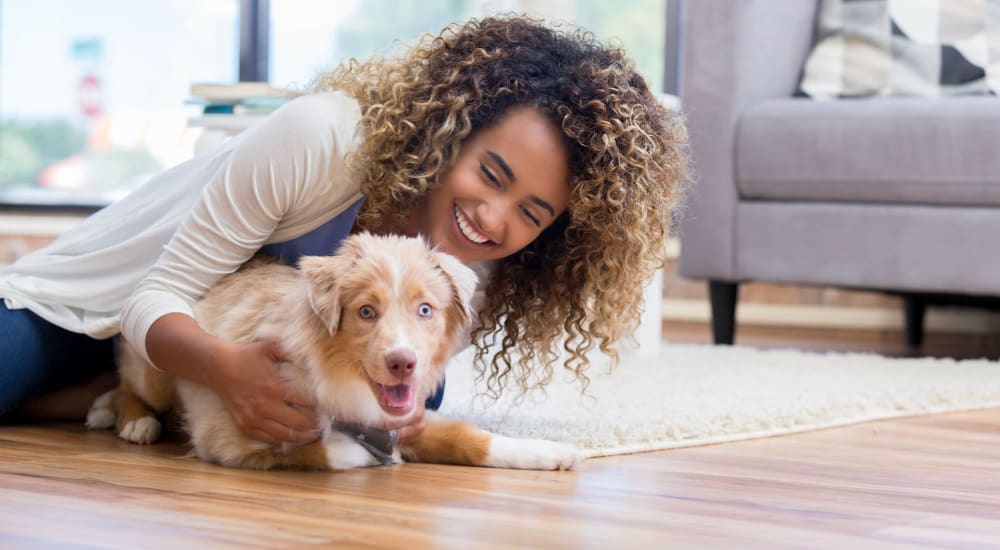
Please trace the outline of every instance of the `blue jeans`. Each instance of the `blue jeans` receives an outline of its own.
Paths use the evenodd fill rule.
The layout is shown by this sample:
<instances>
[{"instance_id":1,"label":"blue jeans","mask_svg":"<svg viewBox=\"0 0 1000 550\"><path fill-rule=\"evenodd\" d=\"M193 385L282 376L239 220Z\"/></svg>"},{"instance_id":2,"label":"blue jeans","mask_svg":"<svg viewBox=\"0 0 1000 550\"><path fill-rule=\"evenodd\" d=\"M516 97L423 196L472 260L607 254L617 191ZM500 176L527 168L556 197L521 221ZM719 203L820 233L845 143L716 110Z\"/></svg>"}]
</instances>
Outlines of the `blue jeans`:
<instances>
[{"instance_id":1,"label":"blue jeans","mask_svg":"<svg viewBox=\"0 0 1000 550\"><path fill-rule=\"evenodd\" d=\"M112 339L97 340L85 335L71 332L55 326L26 309L9 310L0 298L0 416L9 412L24 402L62 388L84 382L100 373L114 368Z\"/></svg>"},{"instance_id":2,"label":"blue jeans","mask_svg":"<svg viewBox=\"0 0 1000 550\"><path fill-rule=\"evenodd\" d=\"M0 417L25 402L56 390L83 382L103 371L114 369L114 347L112 339L97 340L85 335L67 331L48 322L26 309L9 310L0 298ZM425 408L437 411L443 399L445 386L443 381L433 395L426 400Z\"/></svg>"}]
</instances>

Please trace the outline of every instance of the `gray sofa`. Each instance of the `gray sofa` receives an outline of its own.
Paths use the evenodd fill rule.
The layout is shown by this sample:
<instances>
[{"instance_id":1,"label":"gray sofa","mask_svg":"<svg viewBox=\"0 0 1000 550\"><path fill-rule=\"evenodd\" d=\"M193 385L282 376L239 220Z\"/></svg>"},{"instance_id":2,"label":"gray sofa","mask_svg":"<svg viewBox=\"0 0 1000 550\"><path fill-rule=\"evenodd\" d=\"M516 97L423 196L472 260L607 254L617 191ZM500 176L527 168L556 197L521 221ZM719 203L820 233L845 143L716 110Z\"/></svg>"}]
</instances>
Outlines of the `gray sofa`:
<instances>
[{"instance_id":1,"label":"gray sofa","mask_svg":"<svg viewBox=\"0 0 1000 550\"><path fill-rule=\"evenodd\" d=\"M806 0L692 0L681 4L680 93L689 129L695 179L680 224L681 251L679 269L682 276L708 280L716 343L732 343L739 283L754 280L898 292L906 297L907 342L919 346L925 305L942 298L959 300L964 296L1000 296L1000 97L986 96L936 100L896 98L819 101L792 97L811 46L818 5Z\"/></svg>"}]
</instances>

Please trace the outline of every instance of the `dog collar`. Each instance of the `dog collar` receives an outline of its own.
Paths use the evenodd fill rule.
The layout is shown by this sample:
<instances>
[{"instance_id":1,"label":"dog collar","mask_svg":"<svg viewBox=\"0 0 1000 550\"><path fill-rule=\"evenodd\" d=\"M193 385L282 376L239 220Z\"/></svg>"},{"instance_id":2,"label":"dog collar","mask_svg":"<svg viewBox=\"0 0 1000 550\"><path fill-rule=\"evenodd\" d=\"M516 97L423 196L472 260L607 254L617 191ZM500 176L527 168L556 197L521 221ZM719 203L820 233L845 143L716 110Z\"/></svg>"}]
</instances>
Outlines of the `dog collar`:
<instances>
[{"instance_id":1,"label":"dog collar","mask_svg":"<svg viewBox=\"0 0 1000 550\"><path fill-rule=\"evenodd\" d=\"M342 422L332 422L331 428L350 437L363 447L379 461L381 465L388 465L393 464L393 451L398 441L398 430L386 431L362 425L358 423Z\"/></svg>"}]
</instances>

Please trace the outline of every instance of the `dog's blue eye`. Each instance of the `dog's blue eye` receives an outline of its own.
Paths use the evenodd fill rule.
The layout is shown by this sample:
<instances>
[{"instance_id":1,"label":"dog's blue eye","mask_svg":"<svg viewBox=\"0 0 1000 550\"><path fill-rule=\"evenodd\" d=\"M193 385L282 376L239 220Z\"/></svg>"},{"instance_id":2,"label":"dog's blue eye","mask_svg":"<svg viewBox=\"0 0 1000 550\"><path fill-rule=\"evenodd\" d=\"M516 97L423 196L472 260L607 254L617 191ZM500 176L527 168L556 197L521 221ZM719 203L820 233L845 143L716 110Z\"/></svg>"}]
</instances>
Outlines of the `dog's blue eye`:
<instances>
[{"instance_id":1,"label":"dog's blue eye","mask_svg":"<svg viewBox=\"0 0 1000 550\"><path fill-rule=\"evenodd\" d=\"M363 305L359 310L359 314L362 319L370 320L376 318L376 312L373 307L368 305Z\"/></svg>"},{"instance_id":2,"label":"dog's blue eye","mask_svg":"<svg viewBox=\"0 0 1000 550\"><path fill-rule=\"evenodd\" d=\"M418 314L422 317L431 317L433 313L433 308L429 304L423 303L418 308Z\"/></svg>"}]
</instances>

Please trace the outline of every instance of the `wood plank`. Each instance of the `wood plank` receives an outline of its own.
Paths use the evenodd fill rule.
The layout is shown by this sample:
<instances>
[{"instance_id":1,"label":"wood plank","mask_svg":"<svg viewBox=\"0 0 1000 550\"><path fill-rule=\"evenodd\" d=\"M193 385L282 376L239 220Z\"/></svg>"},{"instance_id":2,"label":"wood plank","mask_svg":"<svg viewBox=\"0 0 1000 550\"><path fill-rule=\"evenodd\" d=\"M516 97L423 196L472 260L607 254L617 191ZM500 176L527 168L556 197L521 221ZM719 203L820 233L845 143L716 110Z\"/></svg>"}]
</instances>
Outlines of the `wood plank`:
<instances>
[{"instance_id":1,"label":"wood plank","mask_svg":"<svg viewBox=\"0 0 1000 550\"><path fill-rule=\"evenodd\" d=\"M118 548L195 546L199 548L271 548L320 544L355 547L459 547L464 548L607 547L654 548L730 544L806 548L854 547L868 545L898 549L921 544L976 548L1000 539L1000 409L878 422L790 436L671 451L592 459L576 472L528 472L413 464L342 472L258 472L225 469L184 457L186 447L177 443L141 447L120 442L108 432L92 433L74 425L0 426L0 546L93 546Z\"/></svg>"},{"instance_id":2,"label":"wood plank","mask_svg":"<svg viewBox=\"0 0 1000 550\"><path fill-rule=\"evenodd\" d=\"M660 452L591 459L577 472L526 472L411 464L346 472L255 472L225 469L184 457L188 449L177 441L143 448L123 442L107 432L89 432L73 424L0 426L0 548L184 548L266 548L316 545L368 548L538 548L653 548L718 547L827 548L1000 547L1000 410L990 410L892 420L774 438ZM738 337L742 344L815 350L879 351L888 355L912 355L895 333L760 329L747 327ZM959 357L998 356L997 336L976 339L929 336L923 354ZM708 342L707 325L666 323L664 334L673 341Z\"/></svg>"}]
</instances>

